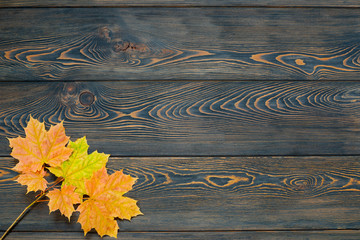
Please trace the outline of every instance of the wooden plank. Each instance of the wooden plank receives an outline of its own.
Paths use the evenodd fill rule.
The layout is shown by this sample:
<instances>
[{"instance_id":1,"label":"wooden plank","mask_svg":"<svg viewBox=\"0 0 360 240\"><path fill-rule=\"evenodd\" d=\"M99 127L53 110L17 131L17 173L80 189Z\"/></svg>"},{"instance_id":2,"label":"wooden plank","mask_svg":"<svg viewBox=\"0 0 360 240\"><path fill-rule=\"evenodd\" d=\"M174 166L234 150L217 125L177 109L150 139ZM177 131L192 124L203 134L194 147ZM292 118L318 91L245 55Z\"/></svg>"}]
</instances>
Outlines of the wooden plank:
<instances>
[{"instance_id":1,"label":"wooden plank","mask_svg":"<svg viewBox=\"0 0 360 240\"><path fill-rule=\"evenodd\" d=\"M360 129L360 87L359 82L307 82L275 81L244 82L162 81L126 81L124 82L84 82L0 83L0 155L8 155L10 151L7 138L22 135L30 115L48 124L55 124L63 120L68 134L74 140L86 135L90 144L100 150L118 156L135 156L244 155L325 155L333 154L342 155L360 154L360 138L358 133Z\"/></svg>"},{"instance_id":2,"label":"wooden plank","mask_svg":"<svg viewBox=\"0 0 360 240\"><path fill-rule=\"evenodd\" d=\"M119 223L121 231L224 231L247 230L293 230L360 229L360 214L358 201L360 192L360 162L358 156L343 157L232 157L212 158L208 157L192 158L110 158L108 165L109 171L124 169L127 174L138 177L138 181L127 195L137 200L144 215L133 218L131 222L123 221ZM34 199L34 194L25 195L25 187L21 186L13 181L17 174L9 169L15 165L14 159L2 157L1 161L0 202L0 230L4 230L26 205ZM56 212L49 215L48 205L44 202L35 206L14 229L14 231L61 231L66 232L81 231L80 224L76 224L76 216L72 217L70 223Z\"/></svg>"},{"instance_id":3,"label":"wooden plank","mask_svg":"<svg viewBox=\"0 0 360 240\"><path fill-rule=\"evenodd\" d=\"M317 79L340 80L360 80L359 68L360 8L343 9L335 8L99 8L21 8L21 9L0 9L1 34L0 51L0 80L99 80L173 80L177 79L202 80L313 80Z\"/></svg>"},{"instance_id":4,"label":"wooden plank","mask_svg":"<svg viewBox=\"0 0 360 240\"><path fill-rule=\"evenodd\" d=\"M117 239L128 240L167 239L182 239L201 240L216 239L220 240L235 239L266 239L270 240L289 239L297 239L336 240L341 239L354 240L358 240L360 235L360 231L348 230L342 230L336 231L285 231L245 232L236 231L232 232L120 232ZM83 233L79 232L13 232L5 239L9 240L26 239L44 239L45 236L48 239L84 239ZM102 238L98 237L95 233L88 233L85 239L114 239L106 236Z\"/></svg>"},{"instance_id":5,"label":"wooden plank","mask_svg":"<svg viewBox=\"0 0 360 240\"><path fill-rule=\"evenodd\" d=\"M188 0L132 0L134 1L126 0L65 0L61 1L45 0L41 0L37 1L33 0L2 0L0 7L65 7L70 6L74 7L83 6L92 6L131 7L143 7L154 6L165 7L163 6L172 7L179 7L210 6L225 7L223 6L232 7L245 7L249 6L266 7L304 7L308 6L315 7L359 7L360 5L358 1L354 0L320 0L316 1L304 0L291 1L287 0L259 0L255 1L251 0L199 0L195 2Z\"/></svg>"}]
</instances>

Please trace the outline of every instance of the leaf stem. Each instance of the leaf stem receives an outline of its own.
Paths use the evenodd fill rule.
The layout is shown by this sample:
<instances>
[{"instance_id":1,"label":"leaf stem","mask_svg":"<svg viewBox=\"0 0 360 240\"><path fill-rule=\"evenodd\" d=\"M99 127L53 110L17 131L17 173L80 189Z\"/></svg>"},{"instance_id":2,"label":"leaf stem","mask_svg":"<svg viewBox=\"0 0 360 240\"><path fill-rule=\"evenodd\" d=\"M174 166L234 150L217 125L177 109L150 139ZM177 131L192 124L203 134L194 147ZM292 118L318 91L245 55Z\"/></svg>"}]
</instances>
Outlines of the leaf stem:
<instances>
[{"instance_id":1,"label":"leaf stem","mask_svg":"<svg viewBox=\"0 0 360 240\"><path fill-rule=\"evenodd\" d=\"M34 200L31 204L26 207L23 211L15 220L11 225L5 232L2 236L0 240L3 240L10 231L21 219L34 204L36 203L48 193L45 190L41 195Z\"/></svg>"},{"instance_id":2,"label":"leaf stem","mask_svg":"<svg viewBox=\"0 0 360 240\"><path fill-rule=\"evenodd\" d=\"M50 189L54 188L57 184L64 180L62 177L60 177L55 180L57 181L54 181L52 185L50 187L46 188L44 192L47 193ZM37 197L39 196L43 193L41 193L37 195L35 196Z\"/></svg>"},{"instance_id":3,"label":"leaf stem","mask_svg":"<svg viewBox=\"0 0 360 240\"><path fill-rule=\"evenodd\" d=\"M1 240L5 239L6 236L11 230L21 219L34 204L38 202L47 194L50 189L55 188L53 187L62 181L63 181L63 178L59 177L53 184L44 191L38 195L35 197L37 197L31 204L26 207L23 211L14 221L11 225L5 232L0 239Z\"/></svg>"}]
</instances>

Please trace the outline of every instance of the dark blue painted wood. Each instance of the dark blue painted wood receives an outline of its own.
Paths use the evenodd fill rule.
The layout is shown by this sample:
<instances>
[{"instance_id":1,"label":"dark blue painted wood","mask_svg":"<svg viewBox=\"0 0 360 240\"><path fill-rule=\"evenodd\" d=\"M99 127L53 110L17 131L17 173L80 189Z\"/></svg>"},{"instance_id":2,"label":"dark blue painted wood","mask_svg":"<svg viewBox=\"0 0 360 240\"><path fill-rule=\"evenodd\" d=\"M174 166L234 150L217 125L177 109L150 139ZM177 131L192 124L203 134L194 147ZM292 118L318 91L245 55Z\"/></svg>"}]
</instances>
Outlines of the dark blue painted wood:
<instances>
[{"instance_id":1,"label":"dark blue painted wood","mask_svg":"<svg viewBox=\"0 0 360 240\"><path fill-rule=\"evenodd\" d=\"M138 232L149 231L188 231L199 232L203 231L276 230L299 230L360 229L360 216L358 200L360 191L360 162L357 157L199 157L167 157L121 158L111 157L107 166L110 173L124 168L124 172L138 178L134 188L125 195L137 200L143 214L129 221L119 221L120 232L134 231ZM33 201L35 193L26 194L26 187L12 181L17 173L8 169L16 164L11 158L0 158L0 190L1 218L0 232L11 223L27 204ZM70 224L66 218L57 212L50 214L46 201L36 205L13 230L16 231L81 232L81 226L76 223L78 214L73 215Z\"/></svg>"},{"instance_id":2,"label":"dark blue painted wood","mask_svg":"<svg viewBox=\"0 0 360 240\"><path fill-rule=\"evenodd\" d=\"M31 0L26 1L22 0L21 1L9 0L3 0L0 7L24 7L28 6L39 7L53 7L76 6L95 6L99 7L103 6L120 7L144 7L155 6L162 7L166 6L173 7L192 7L196 6L205 7L222 7L226 6L231 7L246 7L250 6L259 7L282 7L286 6L295 7L304 7L308 6L325 7L360 7L359 2L355 0L317 0L319 1L303 0L292 1L286 0L255 0L257 1L249 0L200 0L196 1L184 0L131 0L69 0L58 1L44 0L37 0L39 1Z\"/></svg>"},{"instance_id":3,"label":"dark blue painted wood","mask_svg":"<svg viewBox=\"0 0 360 240\"><path fill-rule=\"evenodd\" d=\"M358 133L360 126L359 116L360 100L359 82L290 82L286 81L226 82L179 81L165 82L150 81L146 82L129 82L33 83L0 83L0 154L5 155L10 153L7 137L13 137L24 134L24 128L30 115L43 121L48 125L57 123L63 120L68 135L75 139L86 135L90 144L100 150L118 156L151 156L248 155L340 155L359 154L360 144Z\"/></svg>"},{"instance_id":4,"label":"dark blue painted wood","mask_svg":"<svg viewBox=\"0 0 360 240\"><path fill-rule=\"evenodd\" d=\"M360 9L356 8L343 9L333 8L155 8L85 8L31 9L1 9L0 14L2 40L0 44L0 80L6 81L23 80L173 80L181 79L200 80L326 80L359 80L360 65L359 56Z\"/></svg>"}]
</instances>

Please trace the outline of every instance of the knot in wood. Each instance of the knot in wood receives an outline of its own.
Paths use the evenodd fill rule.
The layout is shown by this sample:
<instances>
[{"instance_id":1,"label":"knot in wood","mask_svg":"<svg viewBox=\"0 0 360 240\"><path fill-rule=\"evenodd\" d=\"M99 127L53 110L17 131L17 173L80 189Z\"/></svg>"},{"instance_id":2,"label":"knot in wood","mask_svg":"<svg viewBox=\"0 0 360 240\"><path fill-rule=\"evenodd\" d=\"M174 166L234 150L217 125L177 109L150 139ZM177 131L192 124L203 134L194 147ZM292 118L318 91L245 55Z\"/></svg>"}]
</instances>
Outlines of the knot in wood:
<instances>
[{"instance_id":1,"label":"knot in wood","mask_svg":"<svg viewBox=\"0 0 360 240\"><path fill-rule=\"evenodd\" d=\"M114 49L112 50L116 52L125 51L130 47L130 43L126 41L118 41L114 43L112 49Z\"/></svg>"},{"instance_id":2,"label":"knot in wood","mask_svg":"<svg viewBox=\"0 0 360 240\"><path fill-rule=\"evenodd\" d=\"M74 83L65 83L61 91L61 95L60 96L62 104L63 104L66 106L72 106L77 103L76 102L78 97L78 85Z\"/></svg>"},{"instance_id":3,"label":"knot in wood","mask_svg":"<svg viewBox=\"0 0 360 240\"><path fill-rule=\"evenodd\" d=\"M318 180L316 176L307 175L303 176L293 176L286 180L286 184L292 189L295 191L307 191L313 189L313 190L317 188L319 183L319 178Z\"/></svg>"},{"instance_id":4,"label":"knot in wood","mask_svg":"<svg viewBox=\"0 0 360 240\"><path fill-rule=\"evenodd\" d=\"M69 83L68 85L67 83L64 89L66 94L70 95L74 95L76 92L77 88L75 84Z\"/></svg>"},{"instance_id":5,"label":"knot in wood","mask_svg":"<svg viewBox=\"0 0 360 240\"><path fill-rule=\"evenodd\" d=\"M95 98L94 94L90 92L86 91L84 92L82 92L79 96L79 100L81 104L85 106L89 106L94 102Z\"/></svg>"},{"instance_id":6,"label":"knot in wood","mask_svg":"<svg viewBox=\"0 0 360 240\"><path fill-rule=\"evenodd\" d=\"M99 36L104 39L109 43L111 41L111 37L112 33L111 30L107 27L103 27L99 28Z\"/></svg>"}]
</instances>

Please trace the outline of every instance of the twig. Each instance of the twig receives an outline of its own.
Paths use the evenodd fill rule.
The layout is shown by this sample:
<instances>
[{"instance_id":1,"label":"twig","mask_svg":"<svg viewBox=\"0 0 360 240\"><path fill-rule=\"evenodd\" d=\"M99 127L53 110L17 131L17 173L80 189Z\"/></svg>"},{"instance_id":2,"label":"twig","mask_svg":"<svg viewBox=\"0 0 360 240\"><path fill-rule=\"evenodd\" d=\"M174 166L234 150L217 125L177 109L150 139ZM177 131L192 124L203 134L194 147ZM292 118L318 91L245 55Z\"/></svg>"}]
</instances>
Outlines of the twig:
<instances>
[{"instance_id":1,"label":"twig","mask_svg":"<svg viewBox=\"0 0 360 240\"><path fill-rule=\"evenodd\" d=\"M37 196L35 197L37 197L31 204L26 207L23 211L15 220L2 236L0 239L1 240L3 240L6 236L11 230L21 219L26 213L35 203L40 202L41 199L47 194L50 189L55 188L53 187L62 181L63 181L63 178L61 177L59 177L53 184L40 194Z\"/></svg>"},{"instance_id":2,"label":"twig","mask_svg":"<svg viewBox=\"0 0 360 240\"><path fill-rule=\"evenodd\" d=\"M45 190L39 197L34 200L31 204L26 207L23 211L15 220L11 225L5 232L2 236L0 240L3 240L13 227L17 224L30 208L42 198L46 195L47 192Z\"/></svg>"}]
</instances>

